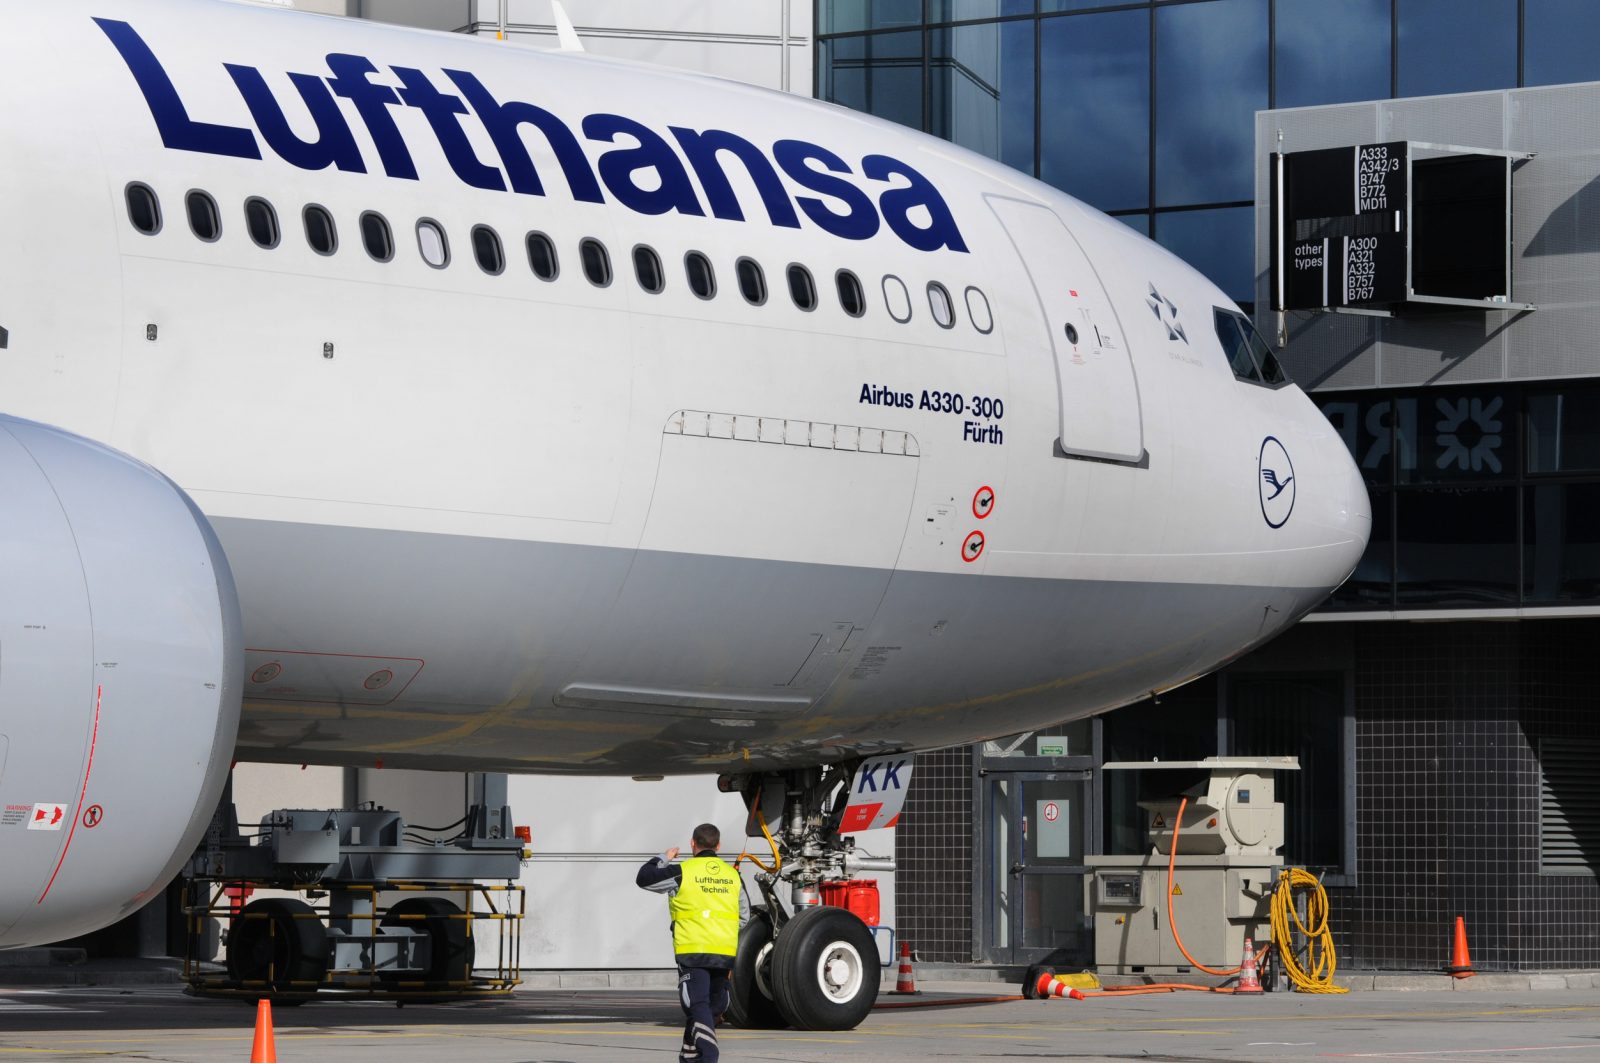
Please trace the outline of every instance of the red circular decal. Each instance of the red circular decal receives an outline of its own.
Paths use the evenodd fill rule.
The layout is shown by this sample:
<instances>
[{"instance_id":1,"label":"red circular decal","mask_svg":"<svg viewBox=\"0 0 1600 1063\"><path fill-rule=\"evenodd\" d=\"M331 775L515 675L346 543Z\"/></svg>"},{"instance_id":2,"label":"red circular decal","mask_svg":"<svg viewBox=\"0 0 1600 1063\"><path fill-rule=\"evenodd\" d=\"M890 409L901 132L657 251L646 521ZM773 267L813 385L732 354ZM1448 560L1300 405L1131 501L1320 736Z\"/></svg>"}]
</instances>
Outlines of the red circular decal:
<instances>
[{"instance_id":1,"label":"red circular decal","mask_svg":"<svg viewBox=\"0 0 1600 1063\"><path fill-rule=\"evenodd\" d=\"M104 811L102 806L98 804L93 804L84 811L82 818L82 822L85 827L89 829L95 828L102 820L104 816Z\"/></svg>"},{"instance_id":2,"label":"red circular decal","mask_svg":"<svg viewBox=\"0 0 1600 1063\"><path fill-rule=\"evenodd\" d=\"M976 519L984 519L993 511L995 500L995 493L992 487L985 485L975 493L972 503L972 511Z\"/></svg>"},{"instance_id":3,"label":"red circular decal","mask_svg":"<svg viewBox=\"0 0 1600 1063\"><path fill-rule=\"evenodd\" d=\"M976 561L981 555L985 546L985 537L981 531L973 531L967 536L962 549L962 560L968 563Z\"/></svg>"},{"instance_id":4,"label":"red circular decal","mask_svg":"<svg viewBox=\"0 0 1600 1063\"><path fill-rule=\"evenodd\" d=\"M380 669L367 677L363 684L364 688L370 691L374 691L385 687L394 677L393 671L389 669Z\"/></svg>"},{"instance_id":5,"label":"red circular decal","mask_svg":"<svg viewBox=\"0 0 1600 1063\"><path fill-rule=\"evenodd\" d=\"M277 662L270 662L259 667L252 672L251 683L262 684L275 680L282 672L282 665Z\"/></svg>"},{"instance_id":6,"label":"red circular decal","mask_svg":"<svg viewBox=\"0 0 1600 1063\"><path fill-rule=\"evenodd\" d=\"M1059 807L1055 802L1046 803L1044 810L1044 817L1047 822L1053 822L1057 820L1059 816Z\"/></svg>"}]
</instances>

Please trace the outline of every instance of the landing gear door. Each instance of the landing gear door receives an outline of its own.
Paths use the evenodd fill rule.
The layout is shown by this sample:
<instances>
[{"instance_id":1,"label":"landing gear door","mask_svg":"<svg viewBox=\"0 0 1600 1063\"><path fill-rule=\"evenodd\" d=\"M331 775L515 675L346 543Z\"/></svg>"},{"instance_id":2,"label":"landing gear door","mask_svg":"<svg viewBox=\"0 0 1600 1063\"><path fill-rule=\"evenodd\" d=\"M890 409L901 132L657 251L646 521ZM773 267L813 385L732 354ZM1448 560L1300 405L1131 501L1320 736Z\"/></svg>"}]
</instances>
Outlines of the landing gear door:
<instances>
[{"instance_id":1,"label":"landing gear door","mask_svg":"<svg viewBox=\"0 0 1600 1063\"><path fill-rule=\"evenodd\" d=\"M871 758L863 762L850 779L850 793L839 828L840 833L891 827L895 826L903 806L913 769L913 758L909 753L884 757Z\"/></svg>"},{"instance_id":2,"label":"landing gear door","mask_svg":"<svg viewBox=\"0 0 1600 1063\"><path fill-rule=\"evenodd\" d=\"M1077 240L1052 209L1011 199L986 197L1022 260L1040 307L1048 338L1007 332L1008 345L1022 350L1047 341L1054 361L1060 405L1060 447L1063 454L1137 463L1144 457L1141 408L1136 377L1123 331L1099 278Z\"/></svg>"}]
</instances>

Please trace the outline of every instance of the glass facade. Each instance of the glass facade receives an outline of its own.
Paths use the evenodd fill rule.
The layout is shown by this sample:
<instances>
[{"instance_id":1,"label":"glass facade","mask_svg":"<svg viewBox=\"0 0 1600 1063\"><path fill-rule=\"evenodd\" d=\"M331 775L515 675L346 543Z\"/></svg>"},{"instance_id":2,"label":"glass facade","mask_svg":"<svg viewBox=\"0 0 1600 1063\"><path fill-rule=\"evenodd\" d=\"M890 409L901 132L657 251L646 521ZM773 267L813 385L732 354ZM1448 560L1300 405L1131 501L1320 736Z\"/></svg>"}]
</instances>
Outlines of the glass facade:
<instances>
[{"instance_id":1,"label":"glass facade","mask_svg":"<svg viewBox=\"0 0 1600 1063\"><path fill-rule=\"evenodd\" d=\"M1118 217L1188 259L1243 304L1253 298L1253 114L1257 110L1600 79L1600 4L1590 0L933 0L818 0L817 96L937 134L1042 179Z\"/></svg>"},{"instance_id":2,"label":"glass facade","mask_svg":"<svg viewBox=\"0 0 1600 1063\"><path fill-rule=\"evenodd\" d=\"M1374 513L1374 534L1354 577L1334 595L1332 608L1351 610L1600 604L1600 386L1563 383L1325 394L1316 401L1344 439L1366 477Z\"/></svg>"}]
</instances>

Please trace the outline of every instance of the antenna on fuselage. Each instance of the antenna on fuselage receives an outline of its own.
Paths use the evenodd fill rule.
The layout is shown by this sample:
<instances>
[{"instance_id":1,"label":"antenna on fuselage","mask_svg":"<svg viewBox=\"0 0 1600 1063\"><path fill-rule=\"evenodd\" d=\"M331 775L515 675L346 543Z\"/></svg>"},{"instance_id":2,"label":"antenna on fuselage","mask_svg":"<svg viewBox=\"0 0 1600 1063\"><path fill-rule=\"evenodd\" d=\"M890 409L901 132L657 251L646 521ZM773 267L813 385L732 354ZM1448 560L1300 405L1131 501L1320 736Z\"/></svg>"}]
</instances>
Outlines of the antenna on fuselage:
<instances>
[{"instance_id":1,"label":"antenna on fuselage","mask_svg":"<svg viewBox=\"0 0 1600 1063\"><path fill-rule=\"evenodd\" d=\"M586 51L573 23L560 0L551 0L553 15L561 51L582 52Z\"/></svg>"}]
</instances>

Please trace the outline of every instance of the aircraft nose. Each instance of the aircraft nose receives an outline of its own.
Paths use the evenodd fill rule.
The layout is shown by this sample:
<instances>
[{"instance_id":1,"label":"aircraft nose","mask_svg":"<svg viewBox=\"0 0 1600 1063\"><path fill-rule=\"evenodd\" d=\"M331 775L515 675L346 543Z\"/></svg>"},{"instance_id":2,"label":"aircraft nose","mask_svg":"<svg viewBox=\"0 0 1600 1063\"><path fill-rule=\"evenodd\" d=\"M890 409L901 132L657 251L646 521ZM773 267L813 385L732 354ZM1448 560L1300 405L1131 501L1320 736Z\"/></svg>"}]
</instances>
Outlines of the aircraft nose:
<instances>
[{"instance_id":1,"label":"aircraft nose","mask_svg":"<svg viewBox=\"0 0 1600 1063\"><path fill-rule=\"evenodd\" d=\"M1325 582L1330 592L1344 582L1355 569L1365 551L1372 532L1372 508L1366 485L1360 470L1341 439L1325 421L1319 425L1315 445L1322 467L1322 482L1328 485L1317 514L1321 544L1327 552Z\"/></svg>"}]
</instances>

